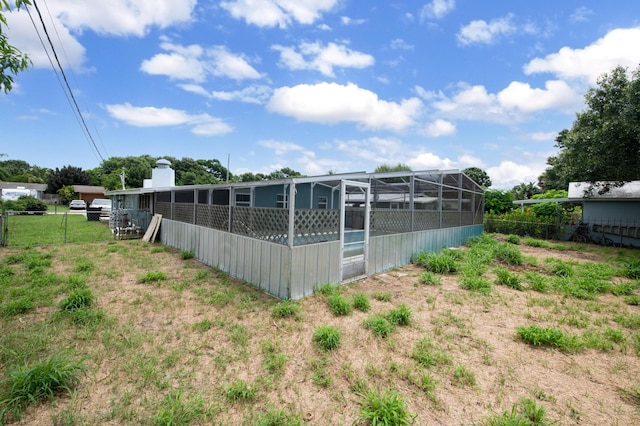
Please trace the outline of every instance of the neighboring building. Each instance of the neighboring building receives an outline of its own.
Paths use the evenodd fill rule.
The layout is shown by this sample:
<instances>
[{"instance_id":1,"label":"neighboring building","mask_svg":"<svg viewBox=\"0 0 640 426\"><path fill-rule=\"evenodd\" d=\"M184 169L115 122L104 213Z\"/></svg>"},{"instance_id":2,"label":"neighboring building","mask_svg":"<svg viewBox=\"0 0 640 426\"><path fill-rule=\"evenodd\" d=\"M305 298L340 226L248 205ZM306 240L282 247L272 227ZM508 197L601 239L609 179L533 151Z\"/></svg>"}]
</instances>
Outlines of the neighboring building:
<instances>
[{"instance_id":1,"label":"neighboring building","mask_svg":"<svg viewBox=\"0 0 640 426\"><path fill-rule=\"evenodd\" d=\"M43 199L43 195L47 188L47 184L15 182L0 182L0 194L3 200L16 200L22 195L29 195L39 199Z\"/></svg>"},{"instance_id":2,"label":"neighboring building","mask_svg":"<svg viewBox=\"0 0 640 426\"><path fill-rule=\"evenodd\" d=\"M105 188L101 186L79 185L73 185L74 192L78 193L78 199L83 200L89 205L94 199L99 198L105 198Z\"/></svg>"},{"instance_id":3,"label":"neighboring building","mask_svg":"<svg viewBox=\"0 0 640 426\"><path fill-rule=\"evenodd\" d=\"M254 182L174 187L172 170L161 159L150 182L146 181L143 188L107 192L113 202L110 226L117 227L133 223L145 230L153 214L162 214L160 237L164 244L186 251L192 251L197 259L256 286L277 297L296 299L312 294L314 289L325 282L345 283L409 263L413 255L422 250L439 251L444 247L459 246L469 238L481 234L483 229L484 191L461 171L440 171L372 173L365 172Z\"/></svg>"},{"instance_id":4,"label":"neighboring building","mask_svg":"<svg viewBox=\"0 0 640 426\"><path fill-rule=\"evenodd\" d=\"M626 183L620 187L612 187L607 193L599 194L597 190L589 191L590 184L586 182L573 182L569 184L568 193L569 200L582 202L582 222L590 225L595 232L602 232L615 243L627 246L640 247L640 180ZM602 183L596 183L595 188L601 187Z\"/></svg>"}]
</instances>

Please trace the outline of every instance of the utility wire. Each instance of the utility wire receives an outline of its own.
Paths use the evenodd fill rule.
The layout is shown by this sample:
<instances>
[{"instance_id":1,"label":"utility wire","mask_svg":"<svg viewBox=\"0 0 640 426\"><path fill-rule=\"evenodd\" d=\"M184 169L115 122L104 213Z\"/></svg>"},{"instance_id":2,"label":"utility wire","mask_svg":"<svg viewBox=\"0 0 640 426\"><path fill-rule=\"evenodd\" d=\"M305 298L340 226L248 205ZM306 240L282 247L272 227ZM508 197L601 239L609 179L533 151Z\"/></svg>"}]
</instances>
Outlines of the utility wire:
<instances>
[{"instance_id":1,"label":"utility wire","mask_svg":"<svg viewBox=\"0 0 640 426\"><path fill-rule=\"evenodd\" d=\"M86 132L82 129L82 125L80 119L77 114L73 107L72 102L64 86L57 69L52 61L51 57L38 28L29 9L30 8L25 7L29 16L35 31L38 37L52 68L60 86L60 87L64 94L68 104L72 111L74 116L81 127L84 134ZM97 160L99 158L93 150L92 151Z\"/></svg>"},{"instance_id":2,"label":"utility wire","mask_svg":"<svg viewBox=\"0 0 640 426\"><path fill-rule=\"evenodd\" d=\"M85 131L94 149L97 153L101 160L104 161L104 159L93 138L80 109L70 86L63 68L59 60L53 44L50 37L47 29L38 6L36 0L33 0L33 4L37 12L44 31L54 56L59 69L63 77L65 84L76 110Z\"/></svg>"}]
</instances>

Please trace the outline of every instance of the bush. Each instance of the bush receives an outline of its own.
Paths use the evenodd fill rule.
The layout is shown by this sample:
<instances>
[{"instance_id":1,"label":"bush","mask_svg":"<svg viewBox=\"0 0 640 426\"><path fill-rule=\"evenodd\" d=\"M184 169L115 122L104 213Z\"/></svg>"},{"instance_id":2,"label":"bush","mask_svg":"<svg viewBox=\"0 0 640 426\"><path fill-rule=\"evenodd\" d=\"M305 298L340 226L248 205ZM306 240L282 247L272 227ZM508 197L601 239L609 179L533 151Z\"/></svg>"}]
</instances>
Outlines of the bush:
<instances>
[{"instance_id":1,"label":"bush","mask_svg":"<svg viewBox=\"0 0 640 426\"><path fill-rule=\"evenodd\" d=\"M484 219L485 232L490 233L499 233L507 235L511 234L535 238L550 239L558 239L564 230L564 226L558 223L557 217L540 216L524 213L526 212L513 212L505 214L499 215L491 213L485 214Z\"/></svg>"}]
</instances>

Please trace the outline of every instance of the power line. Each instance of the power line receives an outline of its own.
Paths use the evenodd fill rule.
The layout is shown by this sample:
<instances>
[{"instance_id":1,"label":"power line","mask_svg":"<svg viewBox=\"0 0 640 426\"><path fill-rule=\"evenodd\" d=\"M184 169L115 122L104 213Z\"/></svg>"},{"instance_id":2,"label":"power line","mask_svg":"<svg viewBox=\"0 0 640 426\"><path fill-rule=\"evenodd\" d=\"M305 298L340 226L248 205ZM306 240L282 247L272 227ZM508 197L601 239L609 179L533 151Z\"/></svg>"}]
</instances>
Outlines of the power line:
<instances>
[{"instance_id":1,"label":"power line","mask_svg":"<svg viewBox=\"0 0 640 426\"><path fill-rule=\"evenodd\" d=\"M33 0L33 4L38 14L38 16L48 41L59 69L63 77L64 82L73 103L78 116L82 124L85 134L89 138L91 145L102 161L105 161L93 138L80 109L70 86L63 68L59 60L54 46L50 37L38 6L36 0ZM55 71L55 66L52 65ZM27 6L27 11L29 10Z\"/></svg>"}]
</instances>

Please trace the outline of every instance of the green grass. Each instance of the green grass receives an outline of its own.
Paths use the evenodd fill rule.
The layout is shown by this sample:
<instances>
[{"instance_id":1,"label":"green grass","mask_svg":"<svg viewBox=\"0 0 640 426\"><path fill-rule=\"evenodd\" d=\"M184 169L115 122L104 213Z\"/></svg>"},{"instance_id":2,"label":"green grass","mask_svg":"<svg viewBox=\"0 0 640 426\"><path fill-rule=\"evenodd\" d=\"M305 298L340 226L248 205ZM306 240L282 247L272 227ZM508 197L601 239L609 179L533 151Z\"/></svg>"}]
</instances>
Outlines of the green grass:
<instances>
[{"instance_id":1,"label":"green grass","mask_svg":"<svg viewBox=\"0 0 640 426\"><path fill-rule=\"evenodd\" d=\"M442 279L441 275L436 274L430 271L426 271L420 274L420 281L422 284L429 285L438 285L440 284Z\"/></svg>"},{"instance_id":2,"label":"green grass","mask_svg":"<svg viewBox=\"0 0 640 426\"><path fill-rule=\"evenodd\" d=\"M142 283L156 283L167 279L167 274L161 271L150 271L142 275L137 278L137 282Z\"/></svg>"},{"instance_id":3,"label":"green grass","mask_svg":"<svg viewBox=\"0 0 640 426\"><path fill-rule=\"evenodd\" d=\"M427 252L422 252L417 254L414 258L414 262L425 268L428 271L440 274L453 273L459 270L460 266L460 260L462 256L462 252L460 251L449 249L443 249L441 253Z\"/></svg>"},{"instance_id":4,"label":"green grass","mask_svg":"<svg viewBox=\"0 0 640 426\"><path fill-rule=\"evenodd\" d=\"M188 260L194 258L195 255L193 251L191 250L187 251L182 251L181 250L180 255L183 260Z\"/></svg>"},{"instance_id":5,"label":"green grass","mask_svg":"<svg viewBox=\"0 0 640 426\"><path fill-rule=\"evenodd\" d=\"M2 383L0 397L0 407L4 407L0 412L0 423L4 424L8 412L13 419L20 419L22 412L28 405L46 400L51 400L62 392L70 393L79 381L80 377L85 371L84 365L80 362L75 362L66 354L59 353L33 363L10 369Z\"/></svg>"},{"instance_id":6,"label":"green grass","mask_svg":"<svg viewBox=\"0 0 640 426\"><path fill-rule=\"evenodd\" d=\"M342 316L351 315L353 308L351 304L345 297L338 293L335 293L330 295L327 299L327 303L332 313L336 316Z\"/></svg>"},{"instance_id":7,"label":"green grass","mask_svg":"<svg viewBox=\"0 0 640 426\"><path fill-rule=\"evenodd\" d=\"M283 300L275 305L272 309L272 318L292 318L298 320L301 316L301 309L300 305L290 300Z\"/></svg>"},{"instance_id":8,"label":"green grass","mask_svg":"<svg viewBox=\"0 0 640 426\"><path fill-rule=\"evenodd\" d=\"M522 285L520 276L516 274L511 272L507 269L502 267L498 267L493 270L496 275L496 283L507 287L521 291L525 289Z\"/></svg>"},{"instance_id":9,"label":"green grass","mask_svg":"<svg viewBox=\"0 0 640 426\"><path fill-rule=\"evenodd\" d=\"M549 420L546 416L546 411L543 406L538 406L536 402L528 398L521 398L519 402L513 406L510 411L505 411L501 414L497 414L486 417L481 424L485 426L548 426L556 423Z\"/></svg>"},{"instance_id":10,"label":"green grass","mask_svg":"<svg viewBox=\"0 0 640 426\"><path fill-rule=\"evenodd\" d=\"M9 247L61 244L65 243L65 227L66 229L66 243L87 243L113 239L113 234L105 223L94 221L88 221L82 214L73 214L63 215L30 215L10 216L8 222L9 236L7 243Z\"/></svg>"},{"instance_id":11,"label":"green grass","mask_svg":"<svg viewBox=\"0 0 640 426\"><path fill-rule=\"evenodd\" d=\"M279 343L269 340L262 343L263 363L264 368L271 374L278 377L282 374L288 357L281 351Z\"/></svg>"},{"instance_id":12,"label":"green grass","mask_svg":"<svg viewBox=\"0 0 640 426\"><path fill-rule=\"evenodd\" d=\"M283 409L270 408L266 413L260 414L254 423L257 426L300 426L303 424L300 416Z\"/></svg>"},{"instance_id":13,"label":"green grass","mask_svg":"<svg viewBox=\"0 0 640 426\"><path fill-rule=\"evenodd\" d=\"M453 380L454 384L461 386L475 386L476 382L475 373L467 367L463 365L459 365L455 367L453 374Z\"/></svg>"},{"instance_id":14,"label":"green grass","mask_svg":"<svg viewBox=\"0 0 640 426\"><path fill-rule=\"evenodd\" d=\"M231 384L227 386L225 390L225 396L228 401L233 402L247 402L254 401L256 397L256 392L255 388L249 386L244 380L238 380Z\"/></svg>"},{"instance_id":15,"label":"green grass","mask_svg":"<svg viewBox=\"0 0 640 426\"><path fill-rule=\"evenodd\" d=\"M78 288L70 293L66 298L62 299L59 303L59 307L60 311L67 312L85 308L92 306L95 301L95 297L91 289L87 288Z\"/></svg>"},{"instance_id":16,"label":"green grass","mask_svg":"<svg viewBox=\"0 0 640 426\"><path fill-rule=\"evenodd\" d=\"M375 426L376 425L391 425L400 426L413 424L415 416L407 410L403 399L397 391L389 389L382 391L372 390L362 395L363 399L361 403L362 407L360 411L359 420L362 424Z\"/></svg>"},{"instance_id":17,"label":"green grass","mask_svg":"<svg viewBox=\"0 0 640 426\"><path fill-rule=\"evenodd\" d=\"M341 331L335 327L331 326L325 325L316 328L313 335L313 342L321 349L326 351L330 351L335 349L339 347L342 335Z\"/></svg>"},{"instance_id":18,"label":"green grass","mask_svg":"<svg viewBox=\"0 0 640 426\"><path fill-rule=\"evenodd\" d=\"M395 327L384 315L380 314L374 314L364 321L364 326L372 331L375 336L381 338L385 338L389 336Z\"/></svg>"},{"instance_id":19,"label":"green grass","mask_svg":"<svg viewBox=\"0 0 640 426\"><path fill-rule=\"evenodd\" d=\"M370 310L371 306L369 298L367 294L362 292L357 292L359 293L354 294L352 298L352 304L354 308L362 312L367 312Z\"/></svg>"},{"instance_id":20,"label":"green grass","mask_svg":"<svg viewBox=\"0 0 640 426\"><path fill-rule=\"evenodd\" d=\"M578 351L583 345L578 336L570 334L565 334L562 330L551 327L541 327L534 325L529 326L522 326L516 327L517 336L524 342L533 346L548 347L556 348L564 352L573 353Z\"/></svg>"},{"instance_id":21,"label":"green grass","mask_svg":"<svg viewBox=\"0 0 640 426\"><path fill-rule=\"evenodd\" d=\"M383 292L377 291L372 294L373 298L379 301L387 302L391 301L393 295L389 292Z\"/></svg>"},{"instance_id":22,"label":"green grass","mask_svg":"<svg viewBox=\"0 0 640 426\"><path fill-rule=\"evenodd\" d=\"M428 368L446 365L451 365L453 361L450 355L438 348L429 337L424 337L415 343L411 356L419 365Z\"/></svg>"},{"instance_id":23,"label":"green grass","mask_svg":"<svg viewBox=\"0 0 640 426\"><path fill-rule=\"evenodd\" d=\"M400 326L404 326L409 325L412 314L411 310L405 304L401 304L399 307L388 312L386 315L387 320L392 324Z\"/></svg>"},{"instance_id":24,"label":"green grass","mask_svg":"<svg viewBox=\"0 0 640 426\"><path fill-rule=\"evenodd\" d=\"M177 425L186 425L190 424L194 421L203 418L205 413L203 398L198 395L189 398L183 395L182 390L175 390L170 392L165 396L157 413L151 417L151 423L158 426Z\"/></svg>"}]
</instances>

